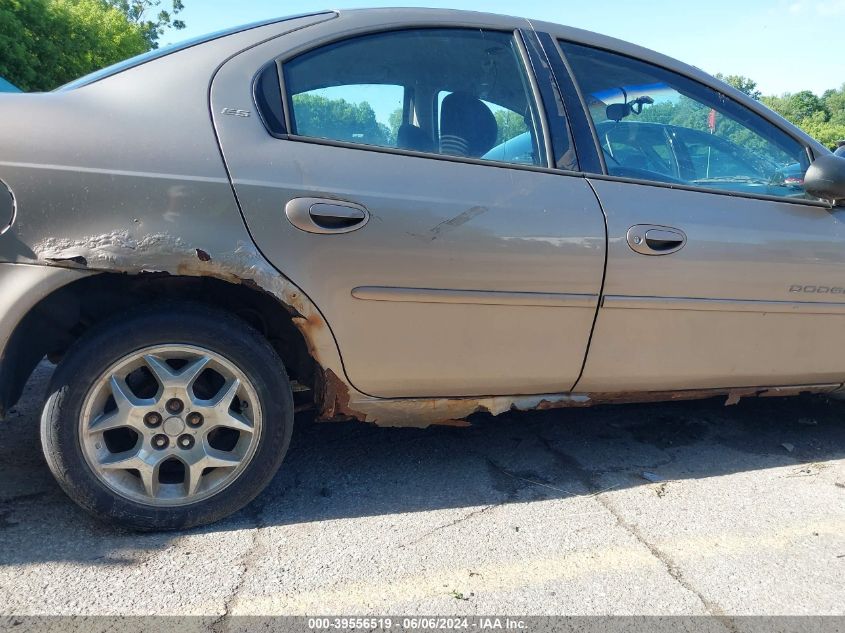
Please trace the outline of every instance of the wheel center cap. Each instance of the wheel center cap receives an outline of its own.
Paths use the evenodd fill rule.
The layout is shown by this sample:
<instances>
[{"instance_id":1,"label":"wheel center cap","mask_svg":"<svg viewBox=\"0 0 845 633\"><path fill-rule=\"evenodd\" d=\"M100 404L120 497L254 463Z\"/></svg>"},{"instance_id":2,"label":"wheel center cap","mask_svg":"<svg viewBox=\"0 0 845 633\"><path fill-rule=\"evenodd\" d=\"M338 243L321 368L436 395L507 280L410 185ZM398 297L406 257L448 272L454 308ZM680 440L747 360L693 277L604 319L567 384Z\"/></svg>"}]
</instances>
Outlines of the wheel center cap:
<instances>
[{"instance_id":1,"label":"wheel center cap","mask_svg":"<svg viewBox=\"0 0 845 633\"><path fill-rule=\"evenodd\" d=\"M162 429L169 437L175 437L183 433L185 429L185 424L181 418L177 416L173 416L164 421Z\"/></svg>"}]
</instances>

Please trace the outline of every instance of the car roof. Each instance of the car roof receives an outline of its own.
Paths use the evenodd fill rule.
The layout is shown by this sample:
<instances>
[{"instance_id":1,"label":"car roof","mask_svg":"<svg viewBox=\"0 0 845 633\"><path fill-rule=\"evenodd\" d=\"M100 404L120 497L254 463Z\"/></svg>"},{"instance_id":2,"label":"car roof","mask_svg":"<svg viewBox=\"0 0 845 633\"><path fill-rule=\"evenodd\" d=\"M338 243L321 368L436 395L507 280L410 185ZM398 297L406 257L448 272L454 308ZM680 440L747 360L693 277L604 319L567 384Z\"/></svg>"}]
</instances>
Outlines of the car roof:
<instances>
[{"instance_id":1,"label":"car roof","mask_svg":"<svg viewBox=\"0 0 845 633\"><path fill-rule=\"evenodd\" d=\"M267 27L297 18L323 15L367 17L372 16L374 25L378 28L400 28L412 25L418 21L427 27L436 27L441 20L444 26L455 27L465 26L509 29L528 28L541 32L549 32L553 37L588 46L606 49L651 63L688 76L740 102L768 119L778 121L779 126L789 130L817 151L830 152L814 139L760 103L755 101L734 88L697 68L651 50L625 41L574 27L520 17L483 12L452 9L404 8L370 8L316 11L294 16L281 17L236 27L156 50L93 73L59 88L65 90L83 87L157 59L200 45L262 27Z\"/></svg>"}]
</instances>

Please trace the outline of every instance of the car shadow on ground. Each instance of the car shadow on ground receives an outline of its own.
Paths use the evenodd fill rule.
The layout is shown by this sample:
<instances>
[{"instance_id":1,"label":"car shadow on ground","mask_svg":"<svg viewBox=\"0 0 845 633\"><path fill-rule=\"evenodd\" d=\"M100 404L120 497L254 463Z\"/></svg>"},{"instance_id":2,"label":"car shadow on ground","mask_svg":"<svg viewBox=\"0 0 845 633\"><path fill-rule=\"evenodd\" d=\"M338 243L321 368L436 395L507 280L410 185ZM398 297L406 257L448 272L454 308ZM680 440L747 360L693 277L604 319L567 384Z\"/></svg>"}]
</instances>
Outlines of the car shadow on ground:
<instances>
[{"instance_id":1,"label":"car shadow on ground","mask_svg":"<svg viewBox=\"0 0 845 633\"><path fill-rule=\"evenodd\" d=\"M845 404L818 397L746 399L727 408L723 400L629 405L473 417L471 428L434 427L427 429L379 428L358 423L314 423L306 414L299 417L288 457L268 489L241 512L215 525L190 531L198 534L441 509L538 502L641 486L660 487L663 482L705 478L776 467L794 467L796 476L811 475L820 464L845 457ZM24 401L5 425L0 451L0 565L66 560L105 565L130 565L146 552L165 550L177 534L136 534L108 526L89 517L65 497L51 477L39 449L37 414L49 370L42 367L28 386Z\"/></svg>"}]
</instances>

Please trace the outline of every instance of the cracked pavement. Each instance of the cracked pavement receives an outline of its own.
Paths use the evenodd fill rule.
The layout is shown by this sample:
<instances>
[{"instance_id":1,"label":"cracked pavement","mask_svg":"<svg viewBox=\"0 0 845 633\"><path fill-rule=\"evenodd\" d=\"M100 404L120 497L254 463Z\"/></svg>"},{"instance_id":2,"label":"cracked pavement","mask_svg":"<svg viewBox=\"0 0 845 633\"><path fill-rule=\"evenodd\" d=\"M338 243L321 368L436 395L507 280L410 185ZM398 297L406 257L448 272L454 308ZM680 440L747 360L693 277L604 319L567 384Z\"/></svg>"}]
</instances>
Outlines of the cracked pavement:
<instances>
[{"instance_id":1,"label":"cracked pavement","mask_svg":"<svg viewBox=\"0 0 845 633\"><path fill-rule=\"evenodd\" d=\"M136 534L105 527L74 506L55 485L39 451L37 417L50 367L44 363L30 382L25 397L6 422L0 452L0 613L7 615L207 615L209 631L226 631L235 615L326 614L684 614L718 615L730 631L732 615L845 614L845 404L817 398L745 400L729 408L720 401L632 405L478 417L471 428L385 429L356 424L316 424L300 416L289 456L269 488L245 510L216 525L181 533Z\"/></svg>"}]
</instances>

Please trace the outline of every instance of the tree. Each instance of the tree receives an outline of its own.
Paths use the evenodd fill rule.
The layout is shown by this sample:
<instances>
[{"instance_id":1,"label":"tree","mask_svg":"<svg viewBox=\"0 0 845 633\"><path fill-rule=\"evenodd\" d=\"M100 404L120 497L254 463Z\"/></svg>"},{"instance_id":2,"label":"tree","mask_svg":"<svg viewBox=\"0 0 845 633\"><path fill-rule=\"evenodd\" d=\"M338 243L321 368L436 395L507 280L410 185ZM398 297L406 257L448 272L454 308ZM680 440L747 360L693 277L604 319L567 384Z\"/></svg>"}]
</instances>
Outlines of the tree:
<instances>
[{"instance_id":1,"label":"tree","mask_svg":"<svg viewBox=\"0 0 845 633\"><path fill-rule=\"evenodd\" d=\"M761 101L828 147L835 147L836 142L845 138L845 84L839 89L832 89L827 91L820 97L809 91L803 91L793 94L788 93L781 96L764 97Z\"/></svg>"},{"instance_id":2,"label":"tree","mask_svg":"<svg viewBox=\"0 0 845 633\"><path fill-rule=\"evenodd\" d=\"M726 75L718 74L718 78L766 105L825 145L833 148L838 140L845 139L845 83L838 89L828 90L820 97L809 90L777 96L763 96L754 80L740 75ZM646 107L640 116L640 120L672 125L704 131L708 131L709 108L684 96L680 96L677 100L660 102ZM738 145L765 154L777 151L760 137L750 131L744 126L720 113L717 119L716 133Z\"/></svg>"},{"instance_id":3,"label":"tree","mask_svg":"<svg viewBox=\"0 0 845 633\"><path fill-rule=\"evenodd\" d=\"M403 120L404 112L403 108L398 108L390 114L388 121L388 125L390 132L390 137L395 140L398 136L398 131L404 122Z\"/></svg>"},{"instance_id":4,"label":"tree","mask_svg":"<svg viewBox=\"0 0 845 633\"><path fill-rule=\"evenodd\" d=\"M175 17L185 8L182 0L170 0L171 11L160 9L163 0L106 0L108 5L117 9L126 16L127 20L139 26L151 49L158 48L158 41L160 37L169 28L180 30L185 28L185 23ZM150 14L156 11L154 19L150 19Z\"/></svg>"},{"instance_id":5,"label":"tree","mask_svg":"<svg viewBox=\"0 0 845 633\"><path fill-rule=\"evenodd\" d=\"M118 9L105 5L103 0L2 0L0 8L0 74L27 92L49 90L95 70L149 50L150 46L139 26L128 21Z\"/></svg>"},{"instance_id":6,"label":"tree","mask_svg":"<svg viewBox=\"0 0 845 633\"><path fill-rule=\"evenodd\" d=\"M827 115L824 101L808 89L794 94L788 93L778 97L764 97L763 102L768 106L792 122L798 122L811 117L817 113L823 113Z\"/></svg>"},{"instance_id":7,"label":"tree","mask_svg":"<svg viewBox=\"0 0 845 633\"><path fill-rule=\"evenodd\" d=\"M824 113L818 112L812 116L800 121L800 127L808 134L823 144L833 149L839 140L845 139L845 124L832 121L827 118Z\"/></svg>"},{"instance_id":8,"label":"tree","mask_svg":"<svg viewBox=\"0 0 845 633\"><path fill-rule=\"evenodd\" d=\"M822 98L830 117L830 122L841 125L845 125L845 83L838 89L832 89L825 92Z\"/></svg>"},{"instance_id":9,"label":"tree","mask_svg":"<svg viewBox=\"0 0 845 633\"><path fill-rule=\"evenodd\" d=\"M762 93L757 88L757 82L747 77L740 75L724 75L721 73L717 73L716 78L728 84L758 101L762 97Z\"/></svg>"},{"instance_id":10,"label":"tree","mask_svg":"<svg viewBox=\"0 0 845 633\"><path fill-rule=\"evenodd\" d=\"M494 114L498 129L497 138L495 144L496 146L519 135L528 131L524 116L513 111L502 108L495 110Z\"/></svg>"},{"instance_id":11,"label":"tree","mask_svg":"<svg viewBox=\"0 0 845 633\"><path fill-rule=\"evenodd\" d=\"M321 95L305 93L293 96L297 133L305 135L373 145L388 146L395 145L395 138L387 126L377 121L375 112L368 102L351 103L343 99L331 99Z\"/></svg>"},{"instance_id":12,"label":"tree","mask_svg":"<svg viewBox=\"0 0 845 633\"><path fill-rule=\"evenodd\" d=\"M703 131L708 131L708 116L711 109L699 102L680 94L677 100L659 102L644 108L638 120L657 123L665 125L671 125Z\"/></svg>"}]
</instances>

